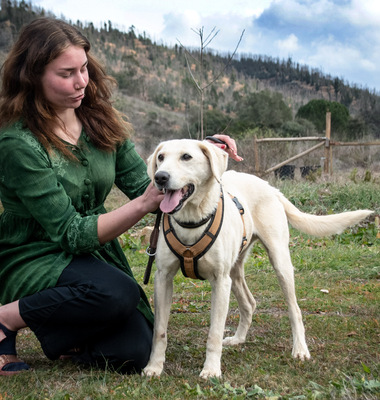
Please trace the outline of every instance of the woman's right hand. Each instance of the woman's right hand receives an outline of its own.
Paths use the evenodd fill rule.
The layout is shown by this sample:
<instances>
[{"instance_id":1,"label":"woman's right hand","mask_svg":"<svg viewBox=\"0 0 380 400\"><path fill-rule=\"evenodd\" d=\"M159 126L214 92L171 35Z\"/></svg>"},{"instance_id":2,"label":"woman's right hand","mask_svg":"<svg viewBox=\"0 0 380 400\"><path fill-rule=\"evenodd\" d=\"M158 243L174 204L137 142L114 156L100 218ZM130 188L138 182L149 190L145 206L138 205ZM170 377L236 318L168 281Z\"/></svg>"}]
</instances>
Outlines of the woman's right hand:
<instances>
[{"instance_id":1,"label":"woman's right hand","mask_svg":"<svg viewBox=\"0 0 380 400\"><path fill-rule=\"evenodd\" d=\"M152 183L150 183L141 197L141 201L142 200L147 211L145 212L147 213L156 211L159 207L160 204L164 197L164 196L163 192L159 191Z\"/></svg>"}]
</instances>

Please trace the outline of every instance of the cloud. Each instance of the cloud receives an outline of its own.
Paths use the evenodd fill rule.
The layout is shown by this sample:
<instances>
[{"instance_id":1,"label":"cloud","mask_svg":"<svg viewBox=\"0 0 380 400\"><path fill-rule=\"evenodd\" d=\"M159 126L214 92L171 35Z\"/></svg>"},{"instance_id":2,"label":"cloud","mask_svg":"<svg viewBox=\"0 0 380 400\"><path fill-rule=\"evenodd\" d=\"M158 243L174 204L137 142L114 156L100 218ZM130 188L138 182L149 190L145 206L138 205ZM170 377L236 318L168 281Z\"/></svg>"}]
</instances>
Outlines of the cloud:
<instances>
[{"instance_id":1,"label":"cloud","mask_svg":"<svg viewBox=\"0 0 380 400\"><path fill-rule=\"evenodd\" d=\"M251 22L251 18L249 17L231 13L219 13L206 16L203 16L193 11L181 11L183 12L167 13L164 17L164 28L160 33L163 37L170 38L169 41L173 44L178 43L178 41L186 47L200 48L200 43L199 30L203 29L203 36L204 40L213 38L210 42L207 48L214 50L220 53L232 53L235 49L244 30ZM246 37L243 36L243 43Z\"/></svg>"},{"instance_id":2,"label":"cloud","mask_svg":"<svg viewBox=\"0 0 380 400\"><path fill-rule=\"evenodd\" d=\"M368 29L375 28L377 31L379 27L380 15L380 11L379 4L378 0L350 0L350 7L346 11L347 18L349 19L352 24L362 28Z\"/></svg>"},{"instance_id":3,"label":"cloud","mask_svg":"<svg viewBox=\"0 0 380 400\"><path fill-rule=\"evenodd\" d=\"M164 15L164 28L161 33L166 38L173 44L178 43L178 40L185 45L194 41L195 33L191 30L200 28L202 24L200 15L196 11L190 10L185 10L180 12L174 12L168 13Z\"/></svg>"},{"instance_id":4,"label":"cloud","mask_svg":"<svg viewBox=\"0 0 380 400\"><path fill-rule=\"evenodd\" d=\"M314 52L307 57L305 62L309 65L319 66L319 69L323 69L324 74L330 74L333 76L337 76L345 81L347 81L351 84L366 82L370 82L369 76L377 74L378 66L374 61L362 54L358 48L353 46L347 46L335 41L330 38L329 40L313 43ZM354 65L355 71L356 69L354 76L352 70ZM375 86L368 85L370 89Z\"/></svg>"},{"instance_id":5,"label":"cloud","mask_svg":"<svg viewBox=\"0 0 380 400\"><path fill-rule=\"evenodd\" d=\"M280 56L285 57L290 55L298 51L299 47L298 42L298 38L294 34L290 34L288 37L283 40L281 39L277 40L275 43L278 49L279 53Z\"/></svg>"},{"instance_id":6,"label":"cloud","mask_svg":"<svg viewBox=\"0 0 380 400\"><path fill-rule=\"evenodd\" d=\"M248 33L250 37L261 37L256 41L252 40L253 46L251 53L265 54L274 57L278 56L284 58L290 55L293 60L321 70L326 74L340 77L347 81L361 85L380 88L380 78L376 73L376 66L380 65L380 31L379 27L380 13L377 0L276 0L257 17L254 17Z\"/></svg>"}]
</instances>

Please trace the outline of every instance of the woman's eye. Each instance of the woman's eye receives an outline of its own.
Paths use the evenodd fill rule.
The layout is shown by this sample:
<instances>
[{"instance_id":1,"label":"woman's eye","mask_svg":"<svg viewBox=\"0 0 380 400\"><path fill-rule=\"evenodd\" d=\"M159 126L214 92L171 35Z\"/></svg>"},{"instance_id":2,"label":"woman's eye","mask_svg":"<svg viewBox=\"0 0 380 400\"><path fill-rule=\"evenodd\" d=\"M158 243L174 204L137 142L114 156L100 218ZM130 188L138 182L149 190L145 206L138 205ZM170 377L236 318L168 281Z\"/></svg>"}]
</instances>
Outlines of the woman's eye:
<instances>
[{"instance_id":1,"label":"woman's eye","mask_svg":"<svg viewBox=\"0 0 380 400\"><path fill-rule=\"evenodd\" d=\"M186 153L182 155L181 159L185 161L188 161L192 159L192 156L190 154Z\"/></svg>"}]
</instances>

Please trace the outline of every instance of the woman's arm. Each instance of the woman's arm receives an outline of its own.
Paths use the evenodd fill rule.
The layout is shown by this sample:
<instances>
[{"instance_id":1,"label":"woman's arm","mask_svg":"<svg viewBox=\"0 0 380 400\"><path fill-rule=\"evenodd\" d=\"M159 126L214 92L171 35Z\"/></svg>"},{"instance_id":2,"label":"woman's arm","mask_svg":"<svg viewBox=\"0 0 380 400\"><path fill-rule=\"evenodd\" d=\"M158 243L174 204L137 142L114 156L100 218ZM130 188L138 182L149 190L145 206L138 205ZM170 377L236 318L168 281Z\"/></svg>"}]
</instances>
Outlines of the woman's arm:
<instances>
[{"instance_id":1,"label":"woman's arm","mask_svg":"<svg viewBox=\"0 0 380 400\"><path fill-rule=\"evenodd\" d=\"M100 244L104 244L114 239L126 231L134 225L149 212L154 212L159 206L163 198L163 193L159 191L150 183L143 195L140 196L117 209L99 216L98 221L98 236Z\"/></svg>"}]
</instances>

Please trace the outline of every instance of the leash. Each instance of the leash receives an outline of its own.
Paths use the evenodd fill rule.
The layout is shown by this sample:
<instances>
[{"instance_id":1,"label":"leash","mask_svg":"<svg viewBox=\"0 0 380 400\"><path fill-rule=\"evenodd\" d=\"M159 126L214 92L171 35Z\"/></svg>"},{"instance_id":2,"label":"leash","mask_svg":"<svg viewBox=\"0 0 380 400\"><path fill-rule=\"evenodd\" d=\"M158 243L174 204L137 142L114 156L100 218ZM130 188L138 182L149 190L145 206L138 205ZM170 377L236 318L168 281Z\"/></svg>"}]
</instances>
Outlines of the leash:
<instances>
[{"instance_id":1,"label":"leash","mask_svg":"<svg viewBox=\"0 0 380 400\"><path fill-rule=\"evenodd\" d=\"M224 141L220 139L213 136L208 136L204 138L206 139L204 140L208 140L218 144L221 144L226 146L226 148L229 148L228 144Z\"/></svg>"},{"instance_id":2,"label":"leash","mask_svg":"<svg viewBox=\"0 0 380 400\"><path fill-rule=\"evenodd\" d=\"M146 253L149 257L147 266L145 272L144 277L144 281L143 279L144 284L148 284L150 277L153 263L155 258L159 233L159 229L161 220L162 212L159 208L156 215L156 219L154 227L150 237L150 244L146 251Z\"/></svg>"}]
</instances>

